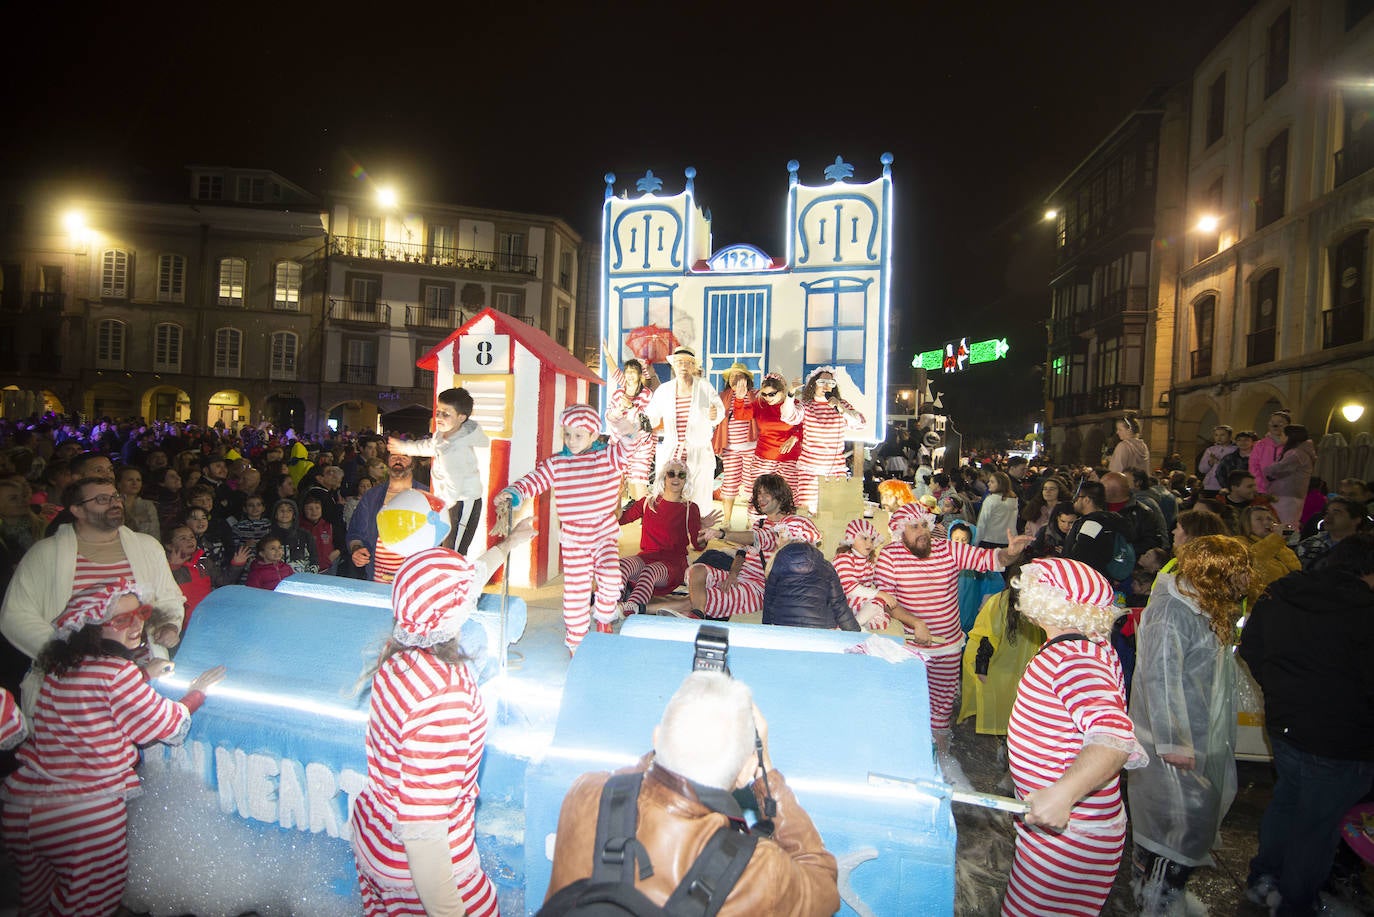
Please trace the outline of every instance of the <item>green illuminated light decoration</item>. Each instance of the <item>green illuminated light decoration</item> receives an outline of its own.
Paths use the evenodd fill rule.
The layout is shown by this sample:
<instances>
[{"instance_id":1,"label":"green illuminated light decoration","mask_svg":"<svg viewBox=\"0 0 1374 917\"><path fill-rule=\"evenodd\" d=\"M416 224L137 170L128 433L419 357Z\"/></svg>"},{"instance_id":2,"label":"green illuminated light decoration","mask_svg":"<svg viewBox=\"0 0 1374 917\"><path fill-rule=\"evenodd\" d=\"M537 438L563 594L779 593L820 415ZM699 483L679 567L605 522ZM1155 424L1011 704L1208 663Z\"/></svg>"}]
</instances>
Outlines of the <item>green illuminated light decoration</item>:
<instances>
[{"instance_id":1,"label":"green illuminated light decoration","mask_svg":"<svg viewBox=\"0 0 1374 917\"><path fill-rule=\"evenodd\" d=\"M942 370L946 373L954 373L962 371L970 364L988 363L1006 357L1009 351L1009 345L1006 338L977 342L970 345L964 337L956 342L949 342L941 349L920 353L913 359L912 366L930 371Z\"/></svg>"}]
</instances>

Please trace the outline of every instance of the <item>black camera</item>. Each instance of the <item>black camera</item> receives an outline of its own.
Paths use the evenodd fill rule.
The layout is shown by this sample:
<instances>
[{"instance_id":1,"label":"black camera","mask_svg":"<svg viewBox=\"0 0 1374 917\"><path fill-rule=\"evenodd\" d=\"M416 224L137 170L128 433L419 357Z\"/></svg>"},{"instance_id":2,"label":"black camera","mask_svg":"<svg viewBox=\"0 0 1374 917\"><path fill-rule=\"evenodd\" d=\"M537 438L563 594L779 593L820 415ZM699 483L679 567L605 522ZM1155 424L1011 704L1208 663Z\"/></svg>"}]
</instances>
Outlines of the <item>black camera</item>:
<instances>
[{"instance_id":1,"label":"black camera","mask_svg":"<svg viewBox=\"0 0 1374 917\"><path fill-rule=\"evenodd\" d=\"M729 647L728 629L720 626L707 624L699 627L694 644L693 671L714 671L730 675L727 659Z\"/></svg>"}]
</instances>

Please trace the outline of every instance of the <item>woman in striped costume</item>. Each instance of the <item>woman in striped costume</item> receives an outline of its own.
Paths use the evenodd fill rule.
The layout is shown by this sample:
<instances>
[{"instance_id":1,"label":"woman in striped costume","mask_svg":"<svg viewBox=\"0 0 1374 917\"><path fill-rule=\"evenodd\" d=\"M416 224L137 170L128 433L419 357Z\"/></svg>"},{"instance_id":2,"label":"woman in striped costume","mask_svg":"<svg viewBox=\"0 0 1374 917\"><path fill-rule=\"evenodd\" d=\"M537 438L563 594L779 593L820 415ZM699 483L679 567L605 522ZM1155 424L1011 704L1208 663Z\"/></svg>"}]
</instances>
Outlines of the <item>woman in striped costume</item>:
<instances>
[{"instance_id":1,"label":"woman in striped costume","mask_svg":"<svg viewBox=\"0 0 1374 917\"><path fill-rule=\"evenodd\" d=\"M755 416L755 403L752 372L742 362L735 362L722 374L727 387L719 394L725 410L725 422L717 426L713 434L712 446L715 453L722 460L722 479L720 491L723 519L725 526L732 524L733 509L736 498L743 488L751 488L754 475L752 470L753 460L759 437L759 428Z\"/></svg>"},{"instance_id":2,"label":"woman in striped costume","mask_svg":"<svg viewBox=\"0 0 1374 917\"><path fill-rule=\"evenodd\" d=\"M741 484L742 491L752 493L753 481L764 474L778 474L794 489L796 481L796 461L801 453L802 428L800 423L801 411L794 401L787 397L788 384L785 378L777 373L768 373L761 382L754 408L754 420L758 429L758 438L753 459Z\"/></svg>"},{"instance_id":3,"label":"woman in striped costume","mask_svg":"<svg viewBox=\"0 0 1374 917\"><path fill-rule=\"evenodd\" d=\"M516 525L508 538L474 562L444 547L423 550L407 559L396 573L392 596L395 626L372 679L366 748L368 780L353 809L350 824L365 916L458 917L491 917L500 913L495 888L483 872L475 844L476 783L488 724L482 698L457 640L461 625L470 615L487 580L511 548L528 541L534 532L530 518Z\"/></svg>"},{"instance_id":4,"label":"woman in striped costume","mask_svg":"<svg viewBox=\"0 0 1374 917\"><path fill-rule=\"evenodd\" d=\"M642 613L655 594L670 591L684 582L689 547L701 551L707 544L707 530L720 524L720 513L714 512L703 520L697 505L685 499L690 471L684 462L675 459L669 461L659 474L654 493L630 503L622 512L619 521L622 526L641 519L641 549L637 554L622 556L619 561L627 595L621 609L627 614Z\"/></svg>"},{"instance_id":5,"label":"woman in striped costume","mask_svg":"<svg viewBox=\"0 0 1374 917\"><path fill-rule=\"evenodd\" d=\"M835 376L835 367L822 366L810 371L799 401L803 430L800 456L797 461L796 499L799 506L814 514L818 497L818 480L820 476L847 475L847 470L843 458L844 431L862 426L865 421L863 415L840 397Z\"/></svg>"},{"instance_id":6,"label":"woman in striped costume","mask_svg":"<svg viewBox=\"0 0 1374 917\"><path fill-rule=\"evenodd\" d=\"M603 355L609 369L611 390L606 403L606 419L613 423L627 416L638 418L646 409L653 392L649 382L651 378L644 365L637 359L627 359L622 367L617 361L608 343L603 341ZM630 450L627 456L625 475L632 500L643 498L649 490L654 456L654 442L652 437L646 437Z\"/></svg>"},{"instance_id":7,"label":"woman in striped costume","mask_svg":"<svg viewBox=\"0 0 1374 917\"><path fill-rule=\"evenodd\" d=\"M142 603L132 581L122 578L112 585L77 592L54 623L55 634L35 662L45 673L35 705L32 739L18 751L19 768L4 781L3 839L20 875L20 913L104 916L116 913L127 881L128 857L126 800L140 791L138 746L158 741L179 745L189 730L191 713L203 703L206 690L225 676L221 665L194 678L180 703L159 696L130 657L143 643L152 607ZM162 659L156 663L163 672L172 664Z\"/></svg>"},{"instance_id":8,"label":"woman in striped costume","mask_svg":"<svg viewBox=\"0 0 1374 917\"><path fill-rule=\"evenodd\" d=\"M1106 902L1121 862L1127 818L1121 799L1119 770L1144 766L1147 760L1126 710L1120 662L1107 640L1117 610L1111 584L1091 567L1073 560L1046 557L1026 564L1016 582L1022 614L1045 630L1048 639L1023 674L1008 725L1007 739L1010 768L1018 795L1030 808L1017 825L1016 853L1002 912L1006 915L1098 915Z\"/></svg>"}]
</instances>

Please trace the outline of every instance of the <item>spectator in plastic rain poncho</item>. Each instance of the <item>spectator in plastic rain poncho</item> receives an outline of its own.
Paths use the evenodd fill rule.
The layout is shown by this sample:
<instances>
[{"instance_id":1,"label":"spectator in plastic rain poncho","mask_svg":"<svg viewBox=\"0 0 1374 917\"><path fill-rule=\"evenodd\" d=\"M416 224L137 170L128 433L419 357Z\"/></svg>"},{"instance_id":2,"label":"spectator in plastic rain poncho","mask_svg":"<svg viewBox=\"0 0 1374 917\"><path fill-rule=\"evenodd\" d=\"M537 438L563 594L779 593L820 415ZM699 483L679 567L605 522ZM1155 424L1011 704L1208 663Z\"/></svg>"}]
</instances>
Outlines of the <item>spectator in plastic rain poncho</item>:
<instances>
[{"instance_id":1,"label":"spectator in plastic rain poncho","mask_svg":"<svg viewBox=\"0 0 1374 917\"><path fill-rule=\"evenodd\" d=\"M1127 788L1134 844L1132 888L1142 915L1182 914L1189 905L1184 888L1195 867L1212 864L1210 851L1217 842L1220 824L1236 794L1234 751L1237 728L1235 705L1237 670L1232 651L1237 621L1251 576L1248 552L1238 540L1222 535L1209 535L1188 542L1179 552L1174 573L1160 573L1137 631L1137 660L1129 707L1137 738L1150 757L1148 764L1132 775Z\"/></svg>"},{"instance_id":2,"label":"spectator in plastic rain poncho","mask_svg":"<svg viewBox=\"0 0 1374 917\"><path fill-rule=\"evenodd\" d=\"M517 524L507 539L473 562L447 548L428 548L409 557L397 571L392 596L395 625L372 680L367 739L367 783L354 806L350 824L366 917L404 913L448 917L486 917L499 913L495 888L482 870L475 843L477 784L487 725L484 703L457 639L461 628L471 613L486 581L512 547L528 541L533 534L532 519Z\"/></svg>"},{"instance_id":3,"label":"spectator in plastic rain poncho","mask_svg":"<svg viewBox=\"0 0 1374 917\"><path fill-rule=\"evenodd\" d=\"M1024 671L1008 725L1008 756L1017 794L1030 808L1016 826L1016 852L1002 913L1019 917L1046 915L1099 915L1119 869L1125 840L1126 812L1121 799L1119 770L1144 766L1146 759L1126 710L1121 666L1107 639L1116 613L1112 585L1091 567L1072 560L1048 558L1027 563L1016 583L1022 614L1046 631L1048 640Z\"/></svg>"}]
</instances>

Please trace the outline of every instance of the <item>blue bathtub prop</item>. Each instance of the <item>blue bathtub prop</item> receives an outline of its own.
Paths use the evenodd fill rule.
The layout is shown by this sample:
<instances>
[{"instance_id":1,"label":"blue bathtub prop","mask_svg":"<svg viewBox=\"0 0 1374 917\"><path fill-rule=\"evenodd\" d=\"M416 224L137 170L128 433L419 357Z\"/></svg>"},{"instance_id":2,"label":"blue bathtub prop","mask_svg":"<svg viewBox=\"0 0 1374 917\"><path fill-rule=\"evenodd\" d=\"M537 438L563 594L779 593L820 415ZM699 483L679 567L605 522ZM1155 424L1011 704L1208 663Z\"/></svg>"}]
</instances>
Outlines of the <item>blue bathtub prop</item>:
<instances>
[{"instance_id":1,"label":"blue bathtub prop","mask_svg":"<svg viewBox=\"0 0 1374 917\"><path fill-rule=\"evenodd\" d=\"M240 832L245 824L274 841L307 832L325 849L329 875L313 885L329 889L335 900L310 902L312 914L356 915L361 909L347 829L347 808L365 780L366 674L390 630L389 586L302 575L289 578L275 593L235 586L218 589L199 606L177 657L177 676L157 682L161 691L178 698L193 675L224 662L230 673L195 717L185 746L149 748L149 767L192 774L215 794L222 817ZM749 684L769 721L773 757L841 863L842 915L952 914L955 836L948 788L939 775L930 740L924 667L917 661L896 665L843 651L856 641L850 634L731 624L730 669ZM494 649L500 641L500 595L486 594L463 632L464 648L475 655L490 724L481 776L477 823L478 849L507 915L534 913L545 896L558 811L568 786L583 772L624 767L650 748L652 727L691 664L697 622L658 618L631 619L619 635L591 634L569 666L559 615L527 627L525 602L509 598L508 639L518 640L522 662L503 675ZM195 912L195 902L142 902L156 914ZM131 885L155 889L158 884L131 874ZM152 779L149 796L135 805L158 805ZM253 906L251 880L245 889L244 911Z\"/></svg>"}]
</instances>

